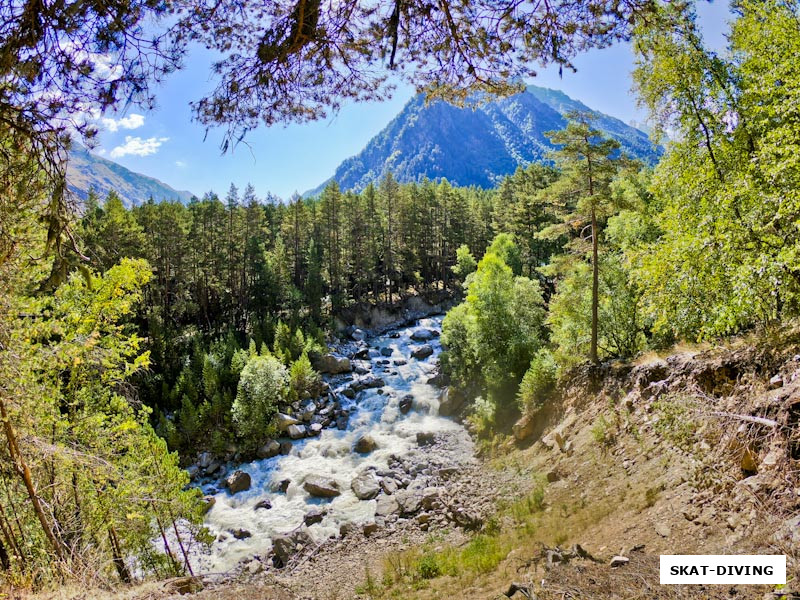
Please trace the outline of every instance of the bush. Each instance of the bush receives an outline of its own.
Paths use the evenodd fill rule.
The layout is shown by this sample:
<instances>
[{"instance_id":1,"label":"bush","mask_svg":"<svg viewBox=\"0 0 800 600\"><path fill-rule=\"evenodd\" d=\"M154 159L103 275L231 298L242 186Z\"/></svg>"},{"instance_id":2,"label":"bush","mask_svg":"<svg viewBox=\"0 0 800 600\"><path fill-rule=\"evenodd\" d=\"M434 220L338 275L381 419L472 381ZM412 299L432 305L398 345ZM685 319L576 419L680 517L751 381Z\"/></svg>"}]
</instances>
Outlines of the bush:
<instances>
[{"instance_id":1,"label":"bush","mask_svg":"<svg viewBox=\"0 0 800 600\"><path fill-rule=\"evenodd\" d=\"M237 433L249 445L256 445L269 435L271 422L278 409L278 404L284 397L287 391L288 375L286 368L274 357L270 355L252 357L242 371L235 400L232 407L232 414Z\"/></svg>"},{"instance_id":2,"label":"bush","mask_svg":"<svg viewBox=\"0 0 800 600\"><path fill-rule=\"evenodd\" d=\"M313 368L306 352L302 352L304 353L291 365L289 373L289 394L291 402L304 399L317 397L321 392L321 377Z\"/></svg>"},{"instance_id":3,"label":"bush","mask_svg":"<svg viewBox=\"0 0 800 600\"><path fill-rule=\"evenodd\" d=\"M556 386L558 367L552 354L547 348L542 348L535 355L521 382L518 394L518 399L520 410L529 414L538 411L550 397Z\"/></svg>"}]
</instances>

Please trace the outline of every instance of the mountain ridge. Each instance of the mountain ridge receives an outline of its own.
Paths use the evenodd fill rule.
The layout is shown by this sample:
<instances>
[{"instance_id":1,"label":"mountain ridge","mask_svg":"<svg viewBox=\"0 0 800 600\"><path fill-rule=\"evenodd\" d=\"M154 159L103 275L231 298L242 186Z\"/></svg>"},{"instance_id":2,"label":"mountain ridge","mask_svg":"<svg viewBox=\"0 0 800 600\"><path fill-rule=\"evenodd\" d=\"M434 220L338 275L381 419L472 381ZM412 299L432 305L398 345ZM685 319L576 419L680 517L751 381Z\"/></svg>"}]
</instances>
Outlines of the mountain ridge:
<instances>
[{"instance_id":1,"label":"mountain ridge","mask_svg":"<svg viewBox=\"0 0 800 600\"><path fill-rule=\"evenodd\" d=\"M102 201L112 189L118 194L127 208L147 202L151 197L156 200L169 199L187 203L196 195L186 190L176 190L167 184L153 177L133 171L115 162L96 155L83 146L77 144L70 150L67 168L67 183L69 190L77 195L82 200L86 200L91 189L97 194Z\"/></svg>"},{"instance_id":2,"label":"mountain ridge","mask_svg":"<svg viewBox=\"0 0 800 600\"><path fill-rule=\"evenodd\" d=\"M573 110L593 115L595 127L620 142L623 152L647 162L654 162L663 150L653 144L646 133L616 118L592 109L561 91L530 85L521 93L474 107L458 107L439 101L427 103L423 94L416 94L389 124L368 142L364 149L356 155L342 161L333 175L317 187L307 191L304 196L318 195L330 181L336 181L342 189L360 190L391 172L399 182L446 178L454 185L465 186L492 187L518 167L535 162L546 162L548 153L554 148L544 132L562 129L566 123L565 115Z\"/></svg>"}]
</instances>

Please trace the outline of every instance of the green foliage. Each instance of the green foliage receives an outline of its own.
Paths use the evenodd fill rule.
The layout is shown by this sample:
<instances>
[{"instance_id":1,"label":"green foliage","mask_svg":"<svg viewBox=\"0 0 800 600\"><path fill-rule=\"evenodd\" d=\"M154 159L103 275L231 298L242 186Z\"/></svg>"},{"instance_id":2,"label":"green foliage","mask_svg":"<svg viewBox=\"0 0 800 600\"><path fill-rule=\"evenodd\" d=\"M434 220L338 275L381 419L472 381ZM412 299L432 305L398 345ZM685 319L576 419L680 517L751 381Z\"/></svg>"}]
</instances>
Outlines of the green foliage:
<instances>
[{"instance_id":1,"label":"green foliage","mask_svg":"<svg viewBox=\"0 0 800 600\"><path fill-rule=\"evenodd\" d=\"M456 263L452 268L453 273L463 282L465 282L468 276L475 271L477 267L477 263L470 250L466 244L462 244L456 251Z\"/></svg>"},{"instance_id":2,"label":"green foliage","mask_svg":"<svg viewBox=\"0 0 800 600\"><path fill-rule=\"evenodd\" d=\"M551 352L546 348L540 348L534 356L520 384L517 398L521 410L525 413L532 414L539 410L548 400L555 388L558 372L558 366Z\"/></svg>"},{"instance_id":3,"label":"green foliage","mask_svg":"<svg viewBox=\"0 0 800 600\"><path fill-rule=\"evenodd\" d=\"M523 277L514 277L511 270L499 256L488 251L479 263L476 271L467 281L467 297L464 303L449 312L443 323L443 342L446 348L442 361L443 367L457 385L463 388L472 387L488 392L493 401L499 401L503 409L509 407L509 388L511 397L534 354L542 344L544 312L541 293L538 283ZM505 255L515 256L508 236L497 239L492 246L503 250Z\"/></svg>"},{"instance_id":4,"label":"green foliage","mask_svg":"<svg viewBox=\"0 0 800 600\"><path fill-rule=\"evenodd\" d=\"M257 445L271 434L271 420L278 411L278 406L285 396L289 378L286 368L272 355L260 355L250 359L242 371L235 400L232 407L232 416L238 435L250 446Z\"/></svg>"},{"instance_id":5,"label":"green foliage","mask_svg":"<svg viewBox=\"0 0 800 600\"><path fill-rule=\"evenodd\" d=\"M322 381L320 375L313 368L306 352L303 352L301 356L291 364L289 371L289 400L294 401L317 397L321 392L321 387Z\"/></svg>"}]
</instances>

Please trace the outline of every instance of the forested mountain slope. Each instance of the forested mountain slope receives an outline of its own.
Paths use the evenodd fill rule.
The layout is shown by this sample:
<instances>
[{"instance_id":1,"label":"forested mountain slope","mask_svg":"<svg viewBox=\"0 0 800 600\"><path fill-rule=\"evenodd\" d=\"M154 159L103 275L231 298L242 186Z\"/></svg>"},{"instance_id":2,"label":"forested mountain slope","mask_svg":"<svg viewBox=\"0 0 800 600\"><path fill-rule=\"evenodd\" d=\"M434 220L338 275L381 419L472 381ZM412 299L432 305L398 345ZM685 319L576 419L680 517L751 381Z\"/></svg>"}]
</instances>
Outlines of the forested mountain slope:
<instances>
[{"instance_id":1,"label":"forested mountain slope","mask_svg":"<svg viewBox=\"0 0 800 600\"><path fill-rule=\"evenodd\" d=\"M620 142L622 151L647 163L656 160L662 150L652 144L647 135L615 118L593 110L559 91L529 85L525 92L474 108L462 108L442 102L427 103L423 95L417 95L409 101L398 116L370 141L361 153L344 161L337 169L332 178L343 189L361 190L369 183L378 180L390 172L402 183L445 177L455 185L488 188L497 184L500 178L529 163L546 161L548 152L555 148L544 133L564 128L566 121L563 115L576 111L592 114L596 128ZM306 194L316 195L326 183Z\"/></svg>"}]
</instances>

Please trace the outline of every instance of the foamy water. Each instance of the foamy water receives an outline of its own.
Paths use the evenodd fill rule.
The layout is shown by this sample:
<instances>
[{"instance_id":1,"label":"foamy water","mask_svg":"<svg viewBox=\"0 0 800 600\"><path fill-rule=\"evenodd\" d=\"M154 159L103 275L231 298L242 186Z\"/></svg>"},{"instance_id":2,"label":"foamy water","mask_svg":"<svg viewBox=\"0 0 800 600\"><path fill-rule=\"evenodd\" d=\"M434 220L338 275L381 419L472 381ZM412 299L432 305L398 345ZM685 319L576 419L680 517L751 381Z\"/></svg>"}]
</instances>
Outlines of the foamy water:
<instances>
[{"instance_id":1,"label":"foamy water","mask_svg":"<svg viewBox=\"0 0 800 600\"><path fill-rule=\"evenodd\" d=\"M251 462L236 467L252 475L251 490L232 495L225 491L215 493L215 504L206 517L206 526L217 539L206 554L196 555L192 562L200 572L223 572L233 569L241 560L256 556L266 557L271 548L271 537L294 530L302 524L304 515L316 506L327 508L327 513L321 522L308 528L316 543L338 533L341 525L348 522L361 523L374 519L376 500L360 501L351 490L351 480L368 469L387 469L391 455L401 457L416 453L418 432L437 432L461 430L461 426L451 420L438 416L438 389L424 382L432 376L441 347L438 337L426 342L415 342L409 337L418 328L440 329L441 317L420 320L415 326L398 330L394 338L386 335L370 340L370 372L384 379L383 395L376 389L362 390L352 401L338 394L343 408L353 407L346 430L325 429L319 437L296 441L289 455ZM330 500L313 498L303 488L303 483L308 475L322 475L333 478L338 482L341 495ZM355 441L364 434L372 435L378 447L367 456L352 451ZM413 347L429 343L435 353L423 361L410 358ZM332 388L339 393L357 376L353 374L330 378ZM413 395L413 407L407 415L402 415L397 404L407 394ZM242 529L251 532L251 537L237 541L229 530ZM291 481L286 492L272 491L285 478ZM256 510L255 506L266 498L273 508ZM387 357L380 355L380 348L392 348L392 355ZM217 486L205 485L204 492L213 492ZM407 360L406 365L394 365L393 360ZM379 364L388 359L389 365Z\"/></svg>"}]
</instances>

